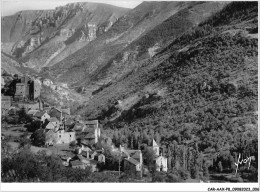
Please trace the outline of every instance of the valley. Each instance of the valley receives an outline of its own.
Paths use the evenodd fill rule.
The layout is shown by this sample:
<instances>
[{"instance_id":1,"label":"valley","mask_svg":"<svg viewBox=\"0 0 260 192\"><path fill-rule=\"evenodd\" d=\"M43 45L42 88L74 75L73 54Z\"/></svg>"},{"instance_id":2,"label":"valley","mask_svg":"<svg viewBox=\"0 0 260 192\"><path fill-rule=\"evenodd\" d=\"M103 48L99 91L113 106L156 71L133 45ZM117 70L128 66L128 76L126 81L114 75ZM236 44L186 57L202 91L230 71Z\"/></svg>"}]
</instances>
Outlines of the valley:
<instances>
[{"instance_id":1,"label":"valley","mask_svg":"<svg viewBox=\"0 0 260 192\"><path fill-rule=\"evenodd\" d=\"M12 16L2 17L2 66L2 76L6 82L15 74L32 76L41 81L40 99L52 106L69 108L73 117L80 116L82 121L74 120L75 131L78 123L85 123L98 120L102 134L91 150L104 154L108 163L94 173L81 172L85 177L77 176L81 182L194 182L257 182L258 178L258 11L258 2L172 2L144 2L132 9L117 7L111 5L94 3L73 3L46 11L21 11ZM132 164L136 165L135 174L128 172L125 166L128 164L121 165L124 173L120 177L120 158L117 151L124 153L124 159L133 158ZM244 157L255 156L249 168L242 166L237 175L235 165L240 155ZM80 140L77 144L60 148L61 156L72 157L69 151L85 146ZM152 163L154 159L164 163L161 168L156 169ZM158 146L158 155L149 150ZM138 171L136 157L142 168ZM102 171L107 172L103 178L99 175ZM67 171L60 168L68 179ZM84 138L79 133L76 140ZM50 148L55 155L55 147ZM37 156L41 161L44 156ZM3 132L9 132L6 127ZM53 178L57 177L53 172ZM91 159L89 155L86 159Z\"/></svg>"}]
</instances>

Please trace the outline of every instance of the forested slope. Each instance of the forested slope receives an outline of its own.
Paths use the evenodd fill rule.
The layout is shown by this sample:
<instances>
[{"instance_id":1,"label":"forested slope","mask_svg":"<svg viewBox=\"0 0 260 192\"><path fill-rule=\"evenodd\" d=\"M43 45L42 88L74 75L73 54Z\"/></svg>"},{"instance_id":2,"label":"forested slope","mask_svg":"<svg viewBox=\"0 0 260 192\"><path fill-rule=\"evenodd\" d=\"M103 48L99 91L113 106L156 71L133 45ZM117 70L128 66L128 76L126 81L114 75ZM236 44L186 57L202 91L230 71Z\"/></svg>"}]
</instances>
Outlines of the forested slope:
<instances>
[{"instance_id":1,"label":"forested slope","mask_svg":"<svg viewBox=\"0 0 260 192\"><path fill-rule=\"evenodd\" d=\"M201 171L204 177L208 175L208 170L234 172L239 152L245 158L251 156L256 158L251 164L249 171L244 166L239 170L244 180L257 181L258 143L257 115L258 79L257 73L258 67L258 41L257 37L258 29L258 7L257 2L232 2L221 11L209 19L173 41L170 45L144 64L141 69L118 82L107 87L98 93L87 106L79 110L79 114L84 114L86 118L99 118L104 120L106 133L112 137L114 144L125 143L131 148L143 148L151 144L153 137L164 148L164 153L168 158L168 166L173 170L182 168L185 173L190 174L194 177ZM114 103L120 99L124 104L128 102L129 106L125 108Z\"/></svg>"}]
</instances>

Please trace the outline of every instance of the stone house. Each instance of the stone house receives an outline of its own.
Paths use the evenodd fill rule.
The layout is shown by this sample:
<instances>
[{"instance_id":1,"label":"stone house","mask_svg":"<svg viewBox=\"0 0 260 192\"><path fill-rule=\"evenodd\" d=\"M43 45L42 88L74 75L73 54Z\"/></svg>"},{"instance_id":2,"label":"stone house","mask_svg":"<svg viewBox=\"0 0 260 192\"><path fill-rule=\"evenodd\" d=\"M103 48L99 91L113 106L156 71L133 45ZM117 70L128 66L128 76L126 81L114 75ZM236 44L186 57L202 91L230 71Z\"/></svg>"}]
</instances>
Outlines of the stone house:
<instances>
[{"instance_id":1,"label":"stone house","mask_svg":"<svg viewBox=\"0 0 260 192\"><path fill-rule=\"evenodd\" d=\"M70 164L72 168L74 168L85 169L85 165L79 160L74 160L76 161L70 161Z\"/></svg>"},{"instance_id":2,"label":"stone house","mask_svg":"<svg viewBox=\"0 0 260 192\"><path fill-rule=\"evenodd\" d=\"M67 118L67 120L66 118L64 122L65 130L68 130L66 131L73 129L75 123L73 119L69 118Z\"/></svg>"},{"instance_id":3,"label":"stone house","mask_svg":"<svg viewBox=\"0 0 260 192\"><path fill-rule=\"evenodd\" d=\"M85 129L83 128L87 127L83 124L78 122L76 123L75 124L73 128L74 131L81 131Z\"/></svg>"},{"instance_id":4,"label":"stone house","mask_svg":"<svg viewBox=\"0 0 260 192\"><path fill-rule=\"evenodd\" d=\"M68 144L73 141L76 141L75 132L66 132L63 130L57 130L59 131L51 130L47 130L45 139L45 143L46 145L63 144Z\"/></svg>"},{"instance_id":5,"label":"stone house","mask_svg":"<svg viewBox=\"0 0 260 192\"><path fill-rule=\"evenodd\" d=\"M95 160L101 163L105 163L105 155L101 153L97 153L94 157L94 161Z\"/></svg>"},{"instance_id":6,"label":"stone house","mask_svg":"<svg viewBox=\"0 0 260 192\"><path fill-rule=\"evenodd\" d=\"M163 154L160 152L160 148L158 144L156 143L154 139L153 140L153 144L152 148L154 152L155 156L154 160L154 164L155 170L160 172L161 171L167 172L167 158L161 155Z\"/></svg>"},{"instance_id":7,"label":"stone house","mask_svg":"<svg viewBox=\"0 0 260 192\"><path fill-rule=\"evenodd\" d=\"M140 162L139 162L133 158L129 157L127 158L125 158L124 161L124 169L123 169L125 173L129 175L136 176L141 175L141 166Z\"/></svg>"},{"instance_id":8,"label":"stone house","mask_svg":"<svg viewBox=\"0 0 260 192\"><path fill-rule=\"evenodd\" d=\"M50 122L46 125L45 129L47 130L51 130L58 131L56 129L57 125L56 127L52 122Z\"/></svg>"},{"instance_id":9,"label":"stone house","mask_svg":"<svg viewBox=\"0 0 260 192\"><path fill-rule=\"evenodd\" d=\"M40 121L45 122L45 120L50 118L50 115L48 114L44 111L39 111L37 112L32 116L35 117L40 120Z\"/></svg>"},{"instance_id":10,"label":"stone house","mask_svg":"<svg viewBox=\"0 0 260 192\"><path fill-rule=\"evenodd\" d=\"M70 109L68 108L69 109L65 109L57 108L53 107L49 112L50 117L55 117L61 121L62 121L63 118L67 118L65 117L70 115Z\"/></svg>"},{"instance_id":11,"label":"stone house","mask_svg":"<svg viewBox=\"0 0 260 192\"><path fill-rule=\"evenodd\" d=\"M75 156L71 159L71 163L75 161L78 163L75 164L81 164L77 162L78 161L80 161L81 162L83 166L80 167L84 169L85 169L85 167L90 167L91 171L94 172L99 170L97 166L98 165L98 161L91 159L86 158L81 155L77 155ZM84 168L83 167L84 165Z\"/></svg>"},{"instance_id":12,"label":"stone house","mask_svg":"<svg viewBox=\"0 0 260 192\"><path fill-rule=\"evenodd\" d=\"M161 156L156 157L154 161L156 171L160 172L162 171L167 172L167 158L161 155Z\"/></svg>"},{"instance_id":13,"label":"stone house","mask_svg":"<svg viewBox=\"0 0 260 192\"><path fill-rule=\"evenodd\" d=\"M92 144L97 143L99 138L100 138L101 132L99 126L98 120L95 120L91 121L85 121L84 123L86 127L82 130L82 132L87 133L85 137L85 140L89 142L89 144Z\"/></svg>"},{"instance_id":14,"label":"stone house","mask_svg":"<svg viewBox=\"0 0 260 192\"><path fill-rule=\"evenodd\" d=\"M52 117L48 119L50 123L51 122L55 127L58 127L60 124L59 120L57 119L58 118Z\"/></svg>"}]
</instances>

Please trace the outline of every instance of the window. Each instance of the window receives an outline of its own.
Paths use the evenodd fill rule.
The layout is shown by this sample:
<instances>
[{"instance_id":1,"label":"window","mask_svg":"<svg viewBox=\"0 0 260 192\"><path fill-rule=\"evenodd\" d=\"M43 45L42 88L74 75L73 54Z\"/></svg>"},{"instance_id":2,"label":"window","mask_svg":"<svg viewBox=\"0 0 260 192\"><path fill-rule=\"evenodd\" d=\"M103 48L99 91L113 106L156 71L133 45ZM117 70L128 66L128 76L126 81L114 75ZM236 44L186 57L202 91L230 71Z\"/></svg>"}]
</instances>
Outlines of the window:
<instances>
[{"instance_id":1,"label":"window","mask_svg":"<svg viewBox=\"0 0 260 192\"><path fill-rule=\"evenodd\" d=\"M71 138L71 135L70 136Z\"/></svg>"},{"instance_id":2,"label":"window","mask_svg":"<svg viewBox=\"0 0 260 192\"><path fill-rule=\"evenodd\" d=\"M61 138L61 135L59 135L59 138Z\"/></svg>"}]
</instances>

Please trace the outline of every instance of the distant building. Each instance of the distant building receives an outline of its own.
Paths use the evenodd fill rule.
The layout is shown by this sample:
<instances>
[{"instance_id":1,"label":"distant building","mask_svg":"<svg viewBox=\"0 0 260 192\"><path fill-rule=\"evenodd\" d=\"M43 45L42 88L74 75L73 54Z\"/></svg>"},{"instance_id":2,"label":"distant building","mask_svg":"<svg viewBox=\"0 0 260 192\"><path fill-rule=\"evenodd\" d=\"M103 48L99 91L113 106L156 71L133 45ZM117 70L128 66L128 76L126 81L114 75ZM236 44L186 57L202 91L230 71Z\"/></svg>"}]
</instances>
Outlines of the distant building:
<instances>
[{"instance_id":1,"label":"distant building","mask_svg":"<svg viewBox=\"0 0 260 192\"><path fill-rule=\"evenodd\" d=\"M53 107L49 112L50 117L55 117L61 121L62 121L63 118L69 115L70 115L70 111L69 109L65 109L57 108Z\"/></svg>"},{"instance_id":2,"label":"distant building","mask_svg":"<svg viewBox=\"0 0 260 192\"><path fill-rule=\"evenodd\" d=\"M143 159L141 150L128 150L123 147L120 146L120 152L121 152L123 157L125 157L124 160L124 172L130 175L137 177L142 177L142 171L143 163Z\"/></svg>"},{"instance_id":3,"label":"distant building","mask_svg":"<svg viewBox=\"0 0 260 192\"><path fill-rule=\"evenodd\" d=\"M66 132L67 131L73 129L75 123L73 119L69 118L67 118L66 120L65 118L64 124Z\"/></svg>"},{"instance_id":4,"label":"distant building","mask_svg":"<svg viewBox=\"0 0 260 192\"><path fill-rule=\"evenodd\" d=\"M31 118L32 117L38 112L40 111L38 110L30 110L27 112L27 116L28 114Z\"/></svg>"},{"instance_id":5,"label":"distant building","mask_svg":"<svg viewBox=\"0 0 260 192\"><path fill-rule=\"evenodd\" d=\"M154 161L155 165L155 167L156 171L160 172L162 171L167 172L167 158L162 156L163 155L156 157Z\"/></svg>"},{"instance_id":6,"label":"distant building","mask_svg":"<svg viewBox=\"0 0 260 192\"><path fill-rule=\"evenodd\" d=\"M59 130L57 131L53 130L49 130L46 132L45 143L48 147L48 145L61 144L68 144L73 141L76 141L75 132L66 132L63 130Z\"/></svg>"},{"instance_id":7,"label":"distant building","mask_svg":"<svg viewBox=\"0 0 260 192\"><path fill-rule=\"evenodd\" d=\"M76 125L73 126L73 130L78 132L79 130L79 132L83 130L85 129L83 128L87 127L83 124L78 122L74 124Z\"/></svg>"},{"instance_id":8,"label":"distant building","mask_svg":"<svg viewBox=\"0 0 260 192\"><path fill-rule=\"evenodd\" d=\"M153 138L153 146L152 147L154 151L154 154L157 156L159 156L159 153L160 149L158 145L157 144Z\"/></svg>"},{"instance_id":9,"label":"distant building","mask_svg":"<svg viewBox=\"0 0 260 192\"><path fill-rule=\"evenodd\" d=\"M84 138L85 140L89 142L90 145L93 144L97 143L99 138L100 138L101 132L99 127L98 120L95 120L91 121L85 121L84 123L86 126L85 127L82 131L82 132L87 133L85 137Z\"/></svg>"},{"instance_id":10,"label":"distant building","mask_svg":"<svg viewBox=\"0 0 260 192\"><path fill-rule=\"evenodd\" d=\"M72 168L86 169L85 168L85 167L83 163L79 160L74 160L76 161L70 161L70 164Z\"/></svg>"},{"instance_id":11,"label":"distant building","mask_svg":"<svg viewBox=\"0 0 260 192\"><path fill-rule=\"evenodd\" d=\"M133 175L136 176L141 175L137 173L141 173L141 166L140 162L139 162L133 158L129 157L127 158L125 158L124 161L124 172L129 175Z\"/></svg>"},{"instance_id":12,"label":"distant building","mask_svg":"<svg viewBox=\"0 0 260 192\"><path fill-rule=\"evenodd\" d=\"M48 114L44 111L39 111L37 112L32 116L38 118L40 121L45 122L45 120L50 118L50 115Z\"/></svg>"},{"instance_id":13,"label":"distant building","mask_svg":"<svg viewBox=\"0 0 260 192\"><path fill-rule=\"evenodd\" d=\"M154 162L155 170L160 172L161 171L167 172L167 158L163 156L162 157L162 153L160 153L160 148L158 144L156 143L154 139L153 140L153 145L152 147L154 151L155 157Z\"/></svg>"},{"instance_id":14,"label":"distant building","mask_svg":"<svg viewBox=\"0 0 260 192\"><path fill-rule=\"evenodd\" d=\"M48 119L50 123L51 122L55 127L58 127L60 125L60 121L56 118L54 117L52 117Z\"/></svg>"},{"instance_id":15,"label":"distant building","mask_svg":"<svg viewBox=\"0 0 260 192\"><path fill-rule=\"evenodd\" d=\"M86 167L90 167L90 168L92 172L99 171L98 166L97 168L98 161L92 159L86 158L84 156L77 154L79 155L76 155L72 158L70 162L72 166L75 166L72 168L78 168L85 169Z\"/></svg>"}]
</instances>

